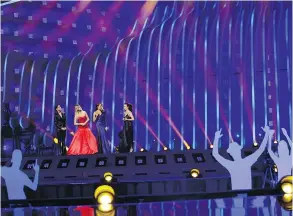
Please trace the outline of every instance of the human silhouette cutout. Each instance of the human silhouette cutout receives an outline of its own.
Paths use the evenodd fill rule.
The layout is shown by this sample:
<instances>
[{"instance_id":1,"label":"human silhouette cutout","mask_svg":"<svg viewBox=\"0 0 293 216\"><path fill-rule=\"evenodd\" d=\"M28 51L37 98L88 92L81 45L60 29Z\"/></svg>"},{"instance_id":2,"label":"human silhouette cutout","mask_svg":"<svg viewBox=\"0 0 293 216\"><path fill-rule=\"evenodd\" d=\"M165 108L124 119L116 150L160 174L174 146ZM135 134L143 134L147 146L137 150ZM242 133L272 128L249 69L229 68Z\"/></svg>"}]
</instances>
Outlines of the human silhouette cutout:
<instances>
[{"instance_id":1,"label":"human silhouette cutout","mask_svg":"<svg viewBox=\"0 0 293 216\"><path fill-rule=\"evenodd\" d=\"M272 150L272 139L274 132L272 129L269 137L268 152L270 156L276 165L278 170L278 180L279 182L282 178L283 177L287 175L291 175L292 171L292 162L291 164L292 156L292 141L288 135L286 129L282 128L282 131L288 142L291 149L291 153L290 154L288 146L286 142L287 141L282 140L279 142L278 147L278 157Z\"/></svg>"},{"instance_id":2,"label":"human silhouette cutout","mask_svg":"<svg viewBox=\"0 0 293 216\"><path fill-rule=\"evenodd\" d=\"M12 156L11 163L12 161L12 166L10 167L2 167L2 169L1 176L4 178L6 185L9 200L25 200L26 196L24 192L24 186L26 186L35 191L36 191L38 185L39 173L39 166L37 162L37 159L36 161L32 168L35 170L35 177L33 183L24 172L20 170L20 166L22 161L22 152L18 149L17 149L13 151Z\"/></svg>"},{"instance_id":3,"label":"human silhouette cutout","mask_svg":"<svg viewBox=\"0 0 293 216\"><path fill-rule=\"evenodd\" d=\"M215 137L213 145L214 145L212 154L217 161L229 171L231 178L232 190L248 190L252 188L251 166L256 162L265 149L267 144L268 139L269 127L267 126L264 128L262 128L266 133L264 138L259 148L252 154L244 158L242 158L241 154L242 146L235 142L230 143L227 151L232 157L234 161L226 159L220 155L218 149L218 145L219 139L223 136L221 133L222 129L221 129L215 133Z\"/></svg>"}]
</instances>

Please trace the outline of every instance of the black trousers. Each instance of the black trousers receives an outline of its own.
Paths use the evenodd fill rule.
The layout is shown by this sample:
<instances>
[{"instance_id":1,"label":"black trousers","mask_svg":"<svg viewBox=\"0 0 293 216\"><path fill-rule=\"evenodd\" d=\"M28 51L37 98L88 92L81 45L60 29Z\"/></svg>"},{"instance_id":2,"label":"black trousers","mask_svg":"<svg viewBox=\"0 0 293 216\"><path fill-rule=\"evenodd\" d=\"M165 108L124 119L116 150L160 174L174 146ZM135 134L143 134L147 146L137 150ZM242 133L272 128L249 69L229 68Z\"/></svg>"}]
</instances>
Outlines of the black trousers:
<instances>
[{"instance_id":1,"label":"black trousers","mask_svg":"<svg viewBox=\"0 0 293 216\"><path fill-rule=\"evenodd\" d=\"M57 153L59 155L64 155L62 156L66 155L66 147L65 142L66 134L66 130L57 130L58 147L57 150L58 148Z\"/></svg>"}]
</instances>

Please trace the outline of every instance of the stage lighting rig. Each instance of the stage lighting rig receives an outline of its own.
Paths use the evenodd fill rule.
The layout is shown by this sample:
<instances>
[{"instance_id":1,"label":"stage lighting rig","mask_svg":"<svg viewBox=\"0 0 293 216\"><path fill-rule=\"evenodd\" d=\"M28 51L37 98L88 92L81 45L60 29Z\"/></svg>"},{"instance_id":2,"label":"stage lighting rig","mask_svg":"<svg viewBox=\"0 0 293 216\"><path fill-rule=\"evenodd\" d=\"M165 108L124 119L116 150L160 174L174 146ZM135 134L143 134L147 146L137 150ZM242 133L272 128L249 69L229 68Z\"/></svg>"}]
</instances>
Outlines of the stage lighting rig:
<instances>
[{"instance_id":1,"label":"stage lighting rig","mask_svg":"<svg viewBox=\"0 0 293 216\"><path fill-rule=\"evenodd\" d=\"M200 169L191 169L187 176L187 178L201 178L202 176L199 170Z\"/></svg>"},{"instance_id":2,"label":"stage lighting rig","mask_svg":"<svg viewBox=\"0 0 293 216\"><path fill-rule=\"evenodd\" d=\"M292 202L293 190L292 183L293 177L291 176L284 176L277 185L276 189L282 194L282 195L278 197L278 201L279 203L285 210L292 211Z\"/></svg>"},{"instance_id":3,"label":"stage lighting rig","mask_svg":"<svg viewBox=\"0 0 293 216\"><path fill-rule=\"evenodd\" d=\"M115 195L115 191L114 190L111 186L107 185L102 185L98 187L97 187L94 192L94 197L98 204L101 205L108 205L113 203Z\"/></svg>"}]
</instances>

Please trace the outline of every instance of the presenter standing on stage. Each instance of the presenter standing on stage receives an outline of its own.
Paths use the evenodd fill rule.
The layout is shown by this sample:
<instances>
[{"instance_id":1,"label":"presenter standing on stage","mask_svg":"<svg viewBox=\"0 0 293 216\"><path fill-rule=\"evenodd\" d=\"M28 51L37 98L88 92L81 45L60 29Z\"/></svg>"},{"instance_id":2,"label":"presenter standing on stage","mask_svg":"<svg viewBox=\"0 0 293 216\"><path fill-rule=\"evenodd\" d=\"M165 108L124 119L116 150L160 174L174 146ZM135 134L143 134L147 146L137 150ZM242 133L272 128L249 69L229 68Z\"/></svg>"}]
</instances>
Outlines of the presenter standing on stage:
<instances>
[{"instance_id":1,"label":"presenter standing on stage","mask_svg":"<svg viewBox=\"0 0 293 216\"><path fill-rule=\"evenodd\" d=\"M54 122L56 129L58 142L58 146L57 155L62 155L62 156L66 155L66 147L65 143L66 133L66 118L65 113L62 112L62 109L60 105L56 105L55 108Z\"/></svg>"},{"instance_id":2,"label":"presenter standing on stage","mask_svg":"<svg viewBox=\"0 0 293 216\"><path fill-rule=\"evenodd\" d=\"M98 152L98 147L97 142L95 137L88 126L89 118L86 112L82 110L81 106L79 105L75 105L75 109L74 124L75 126L79 126L73 138L67 153L69 155L81 155L94 154Z\"/></svg>"},{"instance_id":3,"label":"presenter standing on stage","mask_svg":"<svg viewBox=\"0 0 293 216\"><path fill-rule=\"evenodd\" d=\"M132 105L128 103L125 103L124 106L124 115L123 119L124 123L123 128L123 141L121 144L124 146L119 147L119 151L122 150L122 152L133 152L133 123L134 119L132 111Z\"/></svg>"},{"instance_id":4,"label":"presenter standing on stage","mask_svg":"<svg viewBox=\"0 0 293 216\"><path fill-rule=\"evenodd\" d=\"M106 137L106 132L108 129L108 127L106 127L106 112L104 109L102 104L100 103L96 105L96 110L93 114L93 121L96 122L97 132L97 139L99 146L98 145L99 153L102 153L107 154L111 152L111 146L109 142Z\"/></svg>"}]
</instances>

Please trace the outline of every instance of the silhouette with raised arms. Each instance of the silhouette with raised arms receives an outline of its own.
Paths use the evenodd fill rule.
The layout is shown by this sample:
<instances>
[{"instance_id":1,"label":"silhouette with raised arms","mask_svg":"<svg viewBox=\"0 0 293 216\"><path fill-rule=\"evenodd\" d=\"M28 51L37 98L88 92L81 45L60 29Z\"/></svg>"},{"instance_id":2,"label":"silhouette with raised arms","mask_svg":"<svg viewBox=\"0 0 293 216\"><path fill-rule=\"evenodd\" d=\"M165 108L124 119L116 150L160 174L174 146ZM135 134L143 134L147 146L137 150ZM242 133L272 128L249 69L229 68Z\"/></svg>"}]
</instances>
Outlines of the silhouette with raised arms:
<instances>
[{"instance_id":1,"label":"silhouette with raised arms","mask_svg":"<svg viewBox=\"0 0 293 216\"><path fill-rule=\"evenodd\" d=\"M218 148L219 139L223 136L221 133L222 129L216 132L213 145L214 145L212 154L217 161L229 171L231 179L232 190L240 190L251 189L252 187L251 167L257 160L264 151L266 147L268 139L269 127L267 126L262 128L266 133L264 138L259 148L252 154L244 158L242 158L241 154L242 146L235 142L230 143L227 152L232 156L233 160L229 160L223 157L219 153Z\"/></svg>"},{"instance_id":2,"label":"silhouette with raised arms","mask_svg":"<svg viewBox=\"0 0 293 216\"><path fill-rule=\"evenodd\" d=\"M291 149L291 154L287 144L286 141L282 140L279 142L278 147L278 152L277 150L278 157L272 150L272 141L273 135L275 131L273 130L270 131L269 137L268 152L270 156L276 165L278 170L278 181L280 181L284 176L293 174L292 173L292 161L291 163L292 157L292 141L288 135L286 129L282 128L282 131L288 142Z\"/></svg>"}]
</instances>

